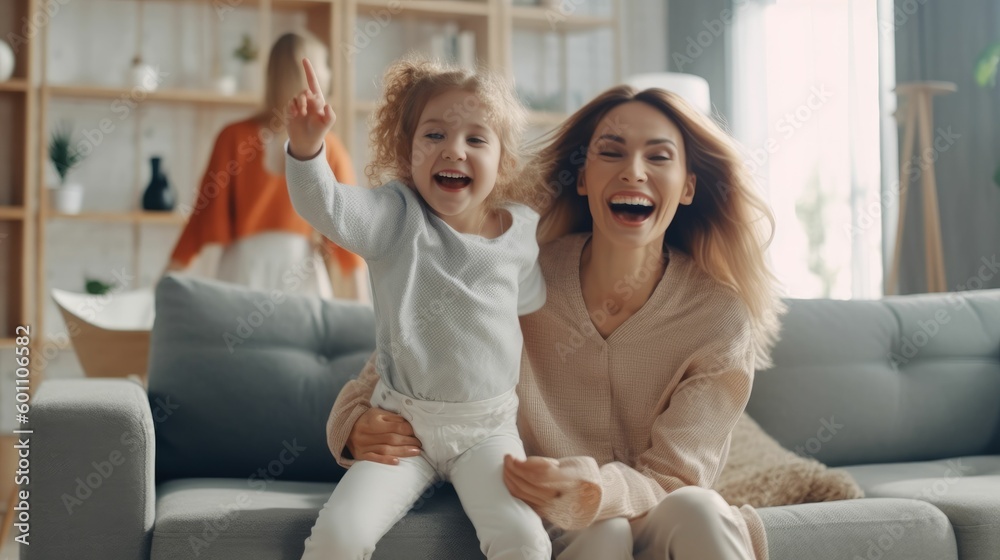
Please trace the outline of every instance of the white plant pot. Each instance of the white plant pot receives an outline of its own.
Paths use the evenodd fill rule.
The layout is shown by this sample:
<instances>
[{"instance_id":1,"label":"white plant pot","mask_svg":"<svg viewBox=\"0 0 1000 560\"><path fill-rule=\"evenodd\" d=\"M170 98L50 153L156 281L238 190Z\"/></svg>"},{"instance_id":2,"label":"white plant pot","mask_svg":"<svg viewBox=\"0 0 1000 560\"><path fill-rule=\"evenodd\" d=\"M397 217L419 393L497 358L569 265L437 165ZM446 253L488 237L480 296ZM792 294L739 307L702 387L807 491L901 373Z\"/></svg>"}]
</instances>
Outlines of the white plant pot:
<instances>
[{"instance_id":1,"label":"white plant pot","mask_svg":"<svg viewBox=\"0 0 1000 560\"><path fill-rule=\"evenodd\" d=\"M235 77L230 75L224 75L226 76L221 76L215 79L214 83L214 87L217 92L223 95L231 96L235 94L237 90L237 81Z\"/></svg>"},{"instance_id":2,"label":"white plant pot","mask_svg":"<svg viewBox=\"0 0 1000 560\"><path fill-rule=\"evenodd\" d=\"M0 81L7 81L12 77L15 66L15 55L10 45L2 40L0 40Z\"/></svg>"},{"instance_id":3,"label":"white plant pot","mask_svg":"<svg viewBox=\"0 0 1000 560\"><path fill-rule=\"evenodd\" d=\"M129 86L143 91L150 92L155 91L159 85L159 76L157 68L148 64L141 63L132 65L129 71Z\"/></svg>"},{"instance_id":4,"label":"white plant pot","mask_svg":"<svg viewBox=\"0 0 1000 560\"><path fill-rule=\"evenodd\" d=\"M52 209L56 212L67 214L78 214L81 212L84 192L82 185L75 183L71 183L50 189L50 197Z\"/></svg>"}]
</instances>

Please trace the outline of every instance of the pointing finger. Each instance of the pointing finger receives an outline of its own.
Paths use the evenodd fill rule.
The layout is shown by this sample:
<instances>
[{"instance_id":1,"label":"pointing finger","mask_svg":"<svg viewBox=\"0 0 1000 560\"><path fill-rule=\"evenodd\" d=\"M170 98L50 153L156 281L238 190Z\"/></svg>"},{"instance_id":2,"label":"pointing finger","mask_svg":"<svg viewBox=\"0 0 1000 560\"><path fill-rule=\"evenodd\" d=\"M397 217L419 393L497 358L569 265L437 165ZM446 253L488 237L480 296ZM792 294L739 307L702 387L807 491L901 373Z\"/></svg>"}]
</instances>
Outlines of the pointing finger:
<instances>
[{"instance_id":1,"label":"pointing finger","mask_svg":"<svg viewBox=\"0 0 1000 560\"><path fill-rule=\"evenodd\" d=\"M315 72L308 58L303 58L303 61L302 61L306 76L309 89L314 95L318 96L321 102L325 103L325 99L323 95L322 90Z\"/></svg>"}]
</instances>

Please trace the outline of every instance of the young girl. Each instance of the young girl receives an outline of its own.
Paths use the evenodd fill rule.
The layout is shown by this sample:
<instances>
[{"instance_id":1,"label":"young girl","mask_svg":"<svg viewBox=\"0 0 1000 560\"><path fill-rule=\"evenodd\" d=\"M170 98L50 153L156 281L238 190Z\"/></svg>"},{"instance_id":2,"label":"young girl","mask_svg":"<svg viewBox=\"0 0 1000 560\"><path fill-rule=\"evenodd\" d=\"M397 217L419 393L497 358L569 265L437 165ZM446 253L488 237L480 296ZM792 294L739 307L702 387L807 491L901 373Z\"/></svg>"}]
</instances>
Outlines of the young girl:
<instances>
[{"instance_id":1,"label":"young girl","mask_svg":"<svg viewBox=\"0 0 1000 560\"><path fill-rule=\"evenodd\" d=\"M483 553L490 559L550 559L552 546L539 518L526 504L510 495L501 477L504 455L525 458L516 426L518 400L514 390L518 378L522 345L518 316L538 310L546 300L535 239L538 214L524 205L508 202L520 198L514 181L519 159L517 138L525 115L505 81L488 74L475 74L422 61L404 61L389 68L384 79L384 99L375 113L372 140L374 155L368 174L373 183L388 175L395 179L372 190L340 184L325 163L324 136L336 121L307 60L303 60L310 87L290 102L286 172L294 209L327 237L364 257L371 272L376 323L376 365L380 378L370 404L397 413L412 424L423 451L392 465L360 460L350 468L322 510L306 544L303 559L369 559L378 541L408 510L433 482L450 479L478 533Z\"/></svg>"},{"instance_id":2,"label":"young girl","mask_svg":"<svg viewBox=\"0 0 1000 560\"><path fill-rule=\"evenodd\" d=\"M215 275L218 279L259 289L312 294L328 298L357 296L351 281L344 281L335 292L331 292L331 279L318 250L319 234L292 209L285 183L284 162L285 126L284 113L289 101L307 85L298 62L305 56L318 61L320 87L329 87L330 76L325 45L307 33L296 34L289 33L280 37L273 46L268 59L265 103L258 113L249 118L226 126L219 134L190 217L173 249L167 271L186 270L207 244L223 245L223 249ZM348 280L364 267L361 258L327 241L321 250L337 262L330 270ZM327 162L343 180L353 181L353 170L347 152L334 135L328 134Z\"/></svg>"}]
</instances>

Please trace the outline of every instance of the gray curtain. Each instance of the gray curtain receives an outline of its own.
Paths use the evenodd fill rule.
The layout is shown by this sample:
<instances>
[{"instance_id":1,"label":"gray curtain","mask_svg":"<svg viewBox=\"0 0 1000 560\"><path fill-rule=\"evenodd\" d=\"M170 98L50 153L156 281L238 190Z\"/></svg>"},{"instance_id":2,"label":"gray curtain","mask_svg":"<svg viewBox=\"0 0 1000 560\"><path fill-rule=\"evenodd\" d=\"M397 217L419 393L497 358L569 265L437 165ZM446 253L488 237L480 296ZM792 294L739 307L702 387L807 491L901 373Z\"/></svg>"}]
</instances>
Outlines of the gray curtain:
<instances>
[{"instance_id":1,"label":"gray curtain","mask_svg":"<svg viewBox=\"0 0 1000 560\"><path fill-rule=\"evenodd\" d=\"M733 0L671 0L667 11L668 35L669 71L694 74L704 78L709 82L711 99L716 111L725 119L731 115L728 81L728 50L731 37L731 18L733 10Z\"/></svg>"},{"instance_id":2,"label":"gray curtain","mask_svg":"<svg viewBox=\"0 0 1000 560\"><path fill-rule=\"evenodd\" d=\"M934 99L935 136L953 135L953 144L938 153L935 165L946 278L949 291L1000 287L1000 272L996 264L1000 258L1000 188L992 182L993 173L1000 161L1000 87L989 89L978 87L973 78L974 61L986 46L1000 39L1000 3L996 0L895 0L894 16L897 83L932 80L957 83L958 92ZM900 275L900 293L926 292L926 281L920 188L918 182L911 183L908 197ZM886 261L891 260L892 246L886 246ZM894 205L889 211L898 212Z\"/></svg>"}]
</instances>

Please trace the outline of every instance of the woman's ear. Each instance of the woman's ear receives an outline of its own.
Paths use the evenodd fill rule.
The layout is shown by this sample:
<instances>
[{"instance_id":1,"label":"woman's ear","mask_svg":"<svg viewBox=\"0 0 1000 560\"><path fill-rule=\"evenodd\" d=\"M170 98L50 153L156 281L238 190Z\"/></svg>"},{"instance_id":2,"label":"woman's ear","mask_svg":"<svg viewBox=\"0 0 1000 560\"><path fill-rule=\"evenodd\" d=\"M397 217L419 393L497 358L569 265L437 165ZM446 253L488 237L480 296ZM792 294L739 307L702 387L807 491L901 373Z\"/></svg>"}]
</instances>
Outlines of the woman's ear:
<instances>
[{"instance_id":1,"label":"woman's ear","mask_svg":"<svg viewBox=\"0 0 1000 560\"><path fill-rule=\"evenodd\" d=\"M684 205L689 205L692 203L696 188L697 176L693 173L690 172L685 183L683 192L679 202Z\"/></svg>"},{"instance_id":2,"label":"woman's ear","mask_svg":"<svg viewBox=\"0 0 1000 560\"><path fill-rule=\"evenodd\" d=\"M584 177L583 168L578 172L577 185L577 191L580 196L587 196L587 192Z\"/></svg>"}]
</instances>

